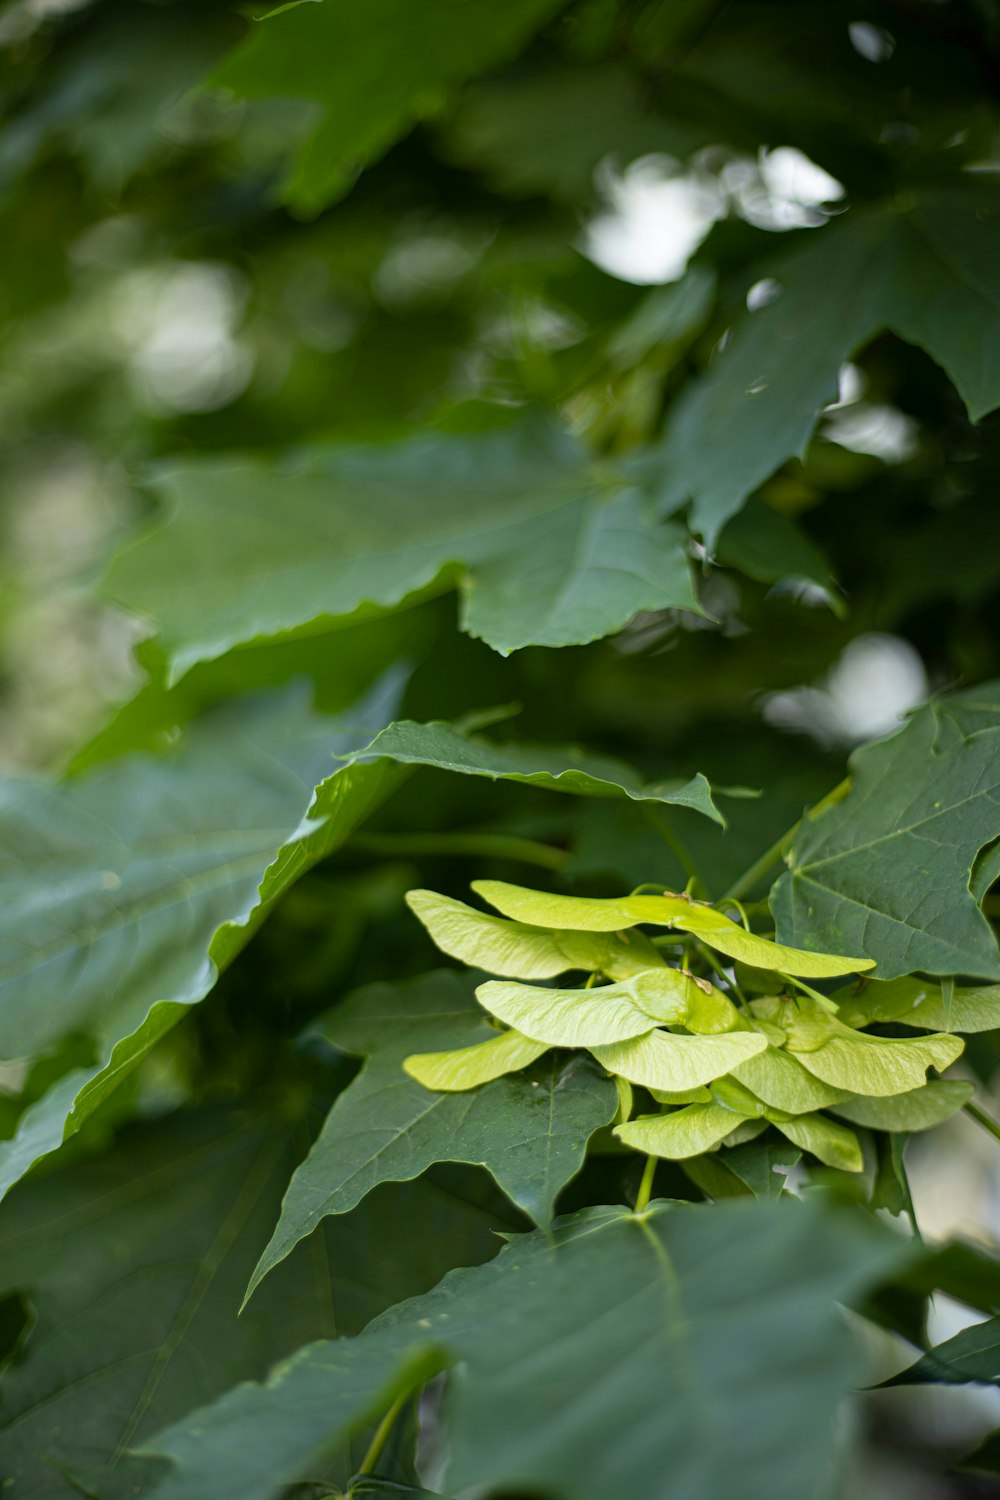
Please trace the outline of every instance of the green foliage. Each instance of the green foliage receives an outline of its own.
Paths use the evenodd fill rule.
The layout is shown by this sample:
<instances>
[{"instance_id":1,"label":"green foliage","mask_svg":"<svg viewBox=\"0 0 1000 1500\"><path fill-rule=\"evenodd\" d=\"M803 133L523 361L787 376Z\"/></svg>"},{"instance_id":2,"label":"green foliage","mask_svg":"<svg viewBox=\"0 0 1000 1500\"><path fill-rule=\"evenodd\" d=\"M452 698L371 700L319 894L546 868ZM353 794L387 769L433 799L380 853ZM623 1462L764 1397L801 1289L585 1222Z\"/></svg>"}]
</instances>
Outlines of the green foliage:
<instances>
[{"instance_id":1,"label":"green foliage","mask_svg":"<svg viewBox=\"0 0 1000 1500\"><path fill-rule=\"evenodd\" d=\"M542 1224L550 1218L556 1193L580 1167L589 1137L614 1117L618 1102L615 1090L585 1061L545 1060L517 1078L498 1077L470 1097L444 1092L432 1097L403 1070L403 1060L416 1050L454 1044L474 1045L491 1034L471 1002L470 985L444 970L402 987L379 985L360 991L339 1007L323 1032L342 1051L367 1057L366 1066L335 1103L312 1150L291 1181L273 1237L255 1273L251 1288L327 1215L347 1213L381 1182L412 1180L436 1161L466 1161L486 1166L514 1203Z\"/></svg>"},{"instance_id":2,"label":"green foliage","mask_svg":"<svg viewBox=\"0 0 1000 1500\"><path fill-rule=\"evenodd\" d=\"M246 1385L159 1436L155 1447L177 1466L160 1493L168 1500L189 1500L208 1491L222 1500L268 1496L279 1482L308 1474L330 1434L349 1432L426 1369L461 1359L468 1366L449 1417L449 1487L459 1489L474 1475L497 1487L601 1493L621 1484L631 1493L666 1497L683 1472L697 1493L721 1493L737 1462L749 1492L790 1498L810 1491L816 1466L830 1462L832 1405L851 1379L853 1359L830 1300L859 1295L907 1252L882 1230L814 1203L795 1213L773 1204L736 1204L713 1209L657 1205L640 1219L616 1209L591 1210L565 1220L554 1236L519 1237L486 1269L455 1272L433 1292L378 1320L356 1341L308 1345L265 1385ZM736 1421L749 1382L762 1417L749 1432ZM675 1461L666 1473L658 1460L659 1444L642 1438L655 1423ZM725 1268L732 1243L740 1244L739 1285Z\"/></svg>"},{"instance_id":3,"label":"green foliage","mask_svg":"<svg viewBox=\"0 0 1000 1500\"><path fill-rule=\"evenodd\" d=\"M462 627L504 654L531 644L563 646L587 642L621 628L640 610L697 609L683 530L654 521L651 504L613 466L595 464L573 439L545 423L521 422L485 432L429 433L369 446L341 445L284 463L218 460L181 467L157 479L156 489L170 507L169 520L115 558L103 584L110 598L153 619L175 675L240 643L312 623L411 602L458 584L462 595Z\"/></svg>"},{"instance_id":4,"label":"green foliage","mask_svg":"<svg viewBox=\"0 0 1000 1500\"><path fill-rule=\"evenodd\" d=\"M917 971L991 979L1000 978L1000 954L994 934L969 888L969 873L980 850L1000 836L1000 735L994 685L925 707L896 735L857 752L852 763L852 789L846 800L805 824L790 853L790 870L775 886L773 907L779 931L791 942L808 932L816 943L834 933L877 957L879 978L891 979ZM929 884L946 894L928 901ZM976 711L969 721L962 716L967 701Z\"/></svg>"},{"instance_id":5,"label":"green foliage","mask_svg":"<svg viewBox=\"0 0 1000 1500\"><path fill-rule=\"evenodd\" d=\"M957 1444L918 1414L909 1386L996 1384L1000 1277L984 1200L956 1205L973 1130L995 1152L1000 1023L1000 534L994 497L1000 477L1000 25L983 0L813 0L509 0L303 0L252 18L235 0L5 0L0 22L0 1489L11 1500L288 1500L516 1494L527 1500L845 1500L848 1490L949 1495ZM999 1473L998 1440L967 1407L968 1473ZM969 1311L942 1344L927 1316L936 1293ZM892 1411L863 1393L897 1368ZM953 1238L952 1208L979 1238Z\"/></svg>"},{"instance_id":6,"label":"green foliage","mask_svg":"<svg viewBox=\"0 0 1000 1500\"><path fill-rule=\"evenodd\" d=\"M245 43L215 72L215 81L243 98L293 97L308 100L319 118L311 124L286 192L289 203L313 213L349 187L360 169L384 151L418 119L439 109L446 90L507 58L550 16L561 8L562 0L517 0L488 16L446 0L434 0L422 8L419 20L400 0L382 0L366 13L325 0L293 0L254 25Z\"/></svg>"},{"instance_id":7,"label":"green foliage","mask_svg":"<svg viewBox=\"0 0 1000 1500\"><path fill-rule=\"evenodd\" d=\"M785 260L779 258L765 267L780 292L768 306L747 315L711 371L679 404L667 431L663 453L669 509L693 499L692 524L713 545L728 518L787 458L803 454L823 406L837 398L837 369L858 349L886 327L923 347L946 368L975 420L1000 404L1000 349L996 342L996 312L1000 291L995 254L1000 198L991 191L954 191L904 199L853 213ZM802 350L801 329L809 328L808 349Z\"/></svg>"}]
</instances>

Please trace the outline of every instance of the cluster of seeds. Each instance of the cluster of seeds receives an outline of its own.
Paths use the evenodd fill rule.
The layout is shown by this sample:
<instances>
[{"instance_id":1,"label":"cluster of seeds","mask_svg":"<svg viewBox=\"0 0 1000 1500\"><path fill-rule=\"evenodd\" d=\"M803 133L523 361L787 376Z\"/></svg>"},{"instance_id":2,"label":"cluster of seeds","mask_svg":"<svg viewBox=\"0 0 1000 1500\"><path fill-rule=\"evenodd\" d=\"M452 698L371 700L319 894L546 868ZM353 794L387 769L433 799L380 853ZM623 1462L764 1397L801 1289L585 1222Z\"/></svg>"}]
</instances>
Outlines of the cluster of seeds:
<instances>
[{"instance_id":1,"label":"cluster of seeds","mask_svg":"<svg viewBox=\"0 0 1000 1500\"><path fill-rule=\"evenodd\" d=\"M868 960L795 950L761 937L712 906L682 895L637 893L615 900L557 896L493 881L478 881L472 888L502 915L487 914L433 891L412 891L407 900L441 951L499 978L478 986L476 998L500 1029L496 1037L467 1049L410 1056L404 1065L410 1075L432 1091L465 1091L526 1067L552 1048L585 1049L617 1080L622 1104L614 1134L628 1147L677 1161L748 1141L772 1124L796 1147L835 1169L862 1171L862 1147L852 1126L909 1133L937 1125L971 1099L970 1083L926 1077L952 1065L965 1046L954 1030L979 1031L1000 1025L1000 986L967 990L908 979L885 982L857 979L826 996L810 984L860 974L874 966ZM902 1038L872 1034L865 1027L886 1021L924 1033ZM646 1091L660 1110L635 1117L634 1085ZM688 953L717 976L719 986L675 961ZM555 988L549 982L577 971L589 975L585 987ZM653 939L641 927L667 929Z\"/></svg>"}]
</instances>

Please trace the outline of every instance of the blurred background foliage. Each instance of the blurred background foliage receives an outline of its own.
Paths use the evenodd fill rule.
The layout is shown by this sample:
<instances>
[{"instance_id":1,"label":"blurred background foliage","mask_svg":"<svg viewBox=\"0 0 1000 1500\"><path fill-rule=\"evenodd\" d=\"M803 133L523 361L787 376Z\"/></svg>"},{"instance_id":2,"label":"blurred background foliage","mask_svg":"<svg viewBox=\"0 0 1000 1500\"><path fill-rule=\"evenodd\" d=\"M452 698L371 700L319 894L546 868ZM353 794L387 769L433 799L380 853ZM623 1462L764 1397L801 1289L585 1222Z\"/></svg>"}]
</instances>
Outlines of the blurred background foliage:
<instances>
[{"instance_id":1,"label":"blurred background foliage","mask_svg":"<svg viewBox=\"0 0 1000 1500\"><path fill-rule=\"evenodd\" d=\"M591 452L638 464L657 452L666 422L738 326L782 293L783 266L853 211L958 184L992 184L1000 165L1000 14L991 0L812 0L586 0L544 8L481 77L436 80L407 104L395 138L339 163L315 146L340 106L302 87L260 88L245 21L227 0L8 0L0 9L0 760L9 772L80 770L134 749L168 750L188 725L226 701L309 677L321 710L342 712L394 661L408 668L400 717L445 719L507 703L518 711L493 734L577 744L622 756L650 777L705 773L716 787L752 787L759 799L721 797L728 831L679 809L569 798L425 769L388 800L344 848L300 880L206 1002L168 1036L62 1154L100 1156L123 1122L266 1095L268 1106L333 1094L354 1066L296 1041L303 1027L355 983L423 972L433 952L401 901L414 883L461 893L475 875L544 882L556 868L581 890L605 891L650 880L722 891L843 776L845 755L940 689L1000 676L997 487L1000 476L1000 418L972 424L951 380L926 352L884 331L849 352L804 452L781 461L713 546L693 544L703 616L677 609L639 616L621 633L586 646L500 655L456 630L456 596L434 590L408 610L241 647L169 685L146 624L101 600L97 583L112 551L159 515L153 480L165 459L282 452L333 439L374 439L539 403L557 412ZM866 1404L867 1445L851 1494L926 1500L989 1492L975 1476L945 1478L949 1463L998 1419L986 1396L935 1388L879 1393ZM960 1119L913 1156L915 1191L926 1230L1000 1232L1000 1178L989 1150ZM9 1080L9 1121L72 1063L73 1038L60 1054ZM819 280L794 353L806 363L842 309ZM605 1157L566 1193L565 1206L621 1191L621 1164ZM971 1061L988 1085L998 1048L981 1039ZM471 1169L447 1168L467 1195L491 1192ZM986 226L982 258L1000 259L1000 238ZM480 1208L463 1231L484 1254Z\"/></svg>"}]
</instances>

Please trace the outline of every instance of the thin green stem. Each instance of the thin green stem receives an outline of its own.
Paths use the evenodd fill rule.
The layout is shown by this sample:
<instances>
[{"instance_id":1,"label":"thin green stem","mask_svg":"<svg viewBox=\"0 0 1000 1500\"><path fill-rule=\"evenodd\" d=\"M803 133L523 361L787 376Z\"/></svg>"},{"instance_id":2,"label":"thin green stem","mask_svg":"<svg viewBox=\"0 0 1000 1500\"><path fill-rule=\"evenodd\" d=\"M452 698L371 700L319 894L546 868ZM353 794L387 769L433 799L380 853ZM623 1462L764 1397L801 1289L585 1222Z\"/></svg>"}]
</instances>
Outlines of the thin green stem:
<instances>
[{"instance_id":1,"label":"thin green stem","mask_svg":"<svg viewBox=\"0 0 1000 1500\"><path fill-rule=\"evenodd\" d=\"M744 929L749 932L751 929L746 909L743 903L737 898L731 896L725 898L716 905L720 908L727 905L735 908L738 912Z\"/></svg>"},{"instance_id":2,"label":"thin green stem","mask_svg":"<svg viewBox=\"0 0 1000 1500\"><path fill-rule=\"evenodd\" d=\"M779 971L779 977L787 984L801 991L818 1002L827 1012L836 1014L838 1007L829 997L814 989L803 981L795 977Z\"/></svg>"},{"instance_id":3,"label":"thin green stem","mask_svg":"<svg viewBox=\"0 0 1000 1500\"><path fill-rule=\"evenodd\" d=\"M376 1430L357 1474L371 1474L388 1440L395 1422L406 1403L412 1395L413 1391L404 1391L393 1403L383 1417Z\"/></svg>"},{"instance_id":4,"label":"thin green stem","mask_svg":"<svg viewBox=\"0 0 1000 1500\"><path fill-rule=\"evenodd\" d=\"M922 1242L923 1237L918 1224L909 1179L901 1149L898 1156L897 1167L903 1192L905 1209L910 1222L914 1239Z\"/></svg>"},{"instance_id":5,"label":"thin green stem","mask_svg":"<svg viewBox=\"0 0 1000 1500\"><path fill-rule=\"evenodd\" d=\"M850 789L850 778L846 778L800 819L760 856L728 889L723 899L741 898L752 893L758 884L772 869L784 859L803 823L813 820L842 799Z\"/></svg>"},{"instance_id":6,"label":"thin green stem","mask_svg":"<svg viewBox=\"0 0 1000 1500\"><path fill-rule=\"evenodd\" d=\"M634 1212L638 1214L643 1212L648 1205L650 1199L657 1162L658 1158L650 1154L647 1158L634 1206Z\"/></svg>"},{"instance_id":7,"label":"thin green stem","mask_svg":"<svg viewBox=\"0 0 1000 1500\"><path fill-rule=\"evenodd\" d=\"M721 978L736 997L742 1008L749 1011L749 1006L745 994L735 978L730 976L712 951L704 944L698 943L698 947L705 959L717 976Z\"/></svg>"},{"instance_id":8,"label":"thin green stem","mask_svg":"<svg viewBox=\"0 0 1000 1500\"><path fill-rule=\"evenodd\" d=\"M967 1102L963 1107L965 1113L996 1139L1000 1142L1000 1123L994 1120L977 1106L971 1102Z\"/></svg>"},{"instance_id":9,"label":"thin green stem","mask_svg":"<svg viewBox=\"0 0 1000 1500\"><path fill-rule=\"evenodd\" d=\"M506 859L531 864L551 870L560 870L570 858L567 851L535 840L509 835L482 833L365 833L354 836L353 847L363 852L381 855L469 856Z\"/></svg>"}]
</instances>

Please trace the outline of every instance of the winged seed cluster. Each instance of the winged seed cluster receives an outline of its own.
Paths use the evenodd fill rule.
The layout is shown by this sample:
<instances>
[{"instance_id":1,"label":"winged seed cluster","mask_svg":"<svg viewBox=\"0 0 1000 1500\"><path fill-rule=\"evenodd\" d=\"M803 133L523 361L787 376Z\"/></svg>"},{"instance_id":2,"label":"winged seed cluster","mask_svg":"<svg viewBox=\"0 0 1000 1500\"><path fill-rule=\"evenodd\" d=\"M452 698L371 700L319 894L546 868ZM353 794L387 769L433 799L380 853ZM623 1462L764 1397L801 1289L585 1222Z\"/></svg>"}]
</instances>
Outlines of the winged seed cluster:
<instances>
[{"instance_id":1,"label":"winged seed cluster","mask_svg":"<svg viewBox=\"0 0 1000 1500\"><path fill-rule=\"evenodd\" d=\"M836 979L873 968L870 960L799 951L753 933L708 903L667 892L608 900L552 895L494 881L476 881L472 888L501 914L494 917L431 890L410 891L408 903L442 952L502 978L479 985L475 996L498 1027L498 1036L475 1046L407 1057L403 1066L421 1085L439 1092L466 1091L526 1067L552 1048L586 1049L616 1080L622 1102L614 1134L626 1147L676 1161L748 1141L772 1125L795 1146L831 1167L855 1173L863 1169L862 1147L852 1125L894 1132L921 1131L944 1121L972 1097L971 1083L927 1077L929 1069L944 1072L964 1051L961 1037L935 1029L950 1022L972 1030L1000 1024L1000 991L954 991L948 1016L940 987L911 979L885 983L864 979L825 996L807 982ZM886 1020L923 1033L903 1038L880 1036L864 1028ZM685 967L685 954L718 974L724 989ZM584 987L554 988L547 982L575 972L589 975ZM667 936L649 937L642 926L666 929Z\"/></svg>"}]
</instances>

